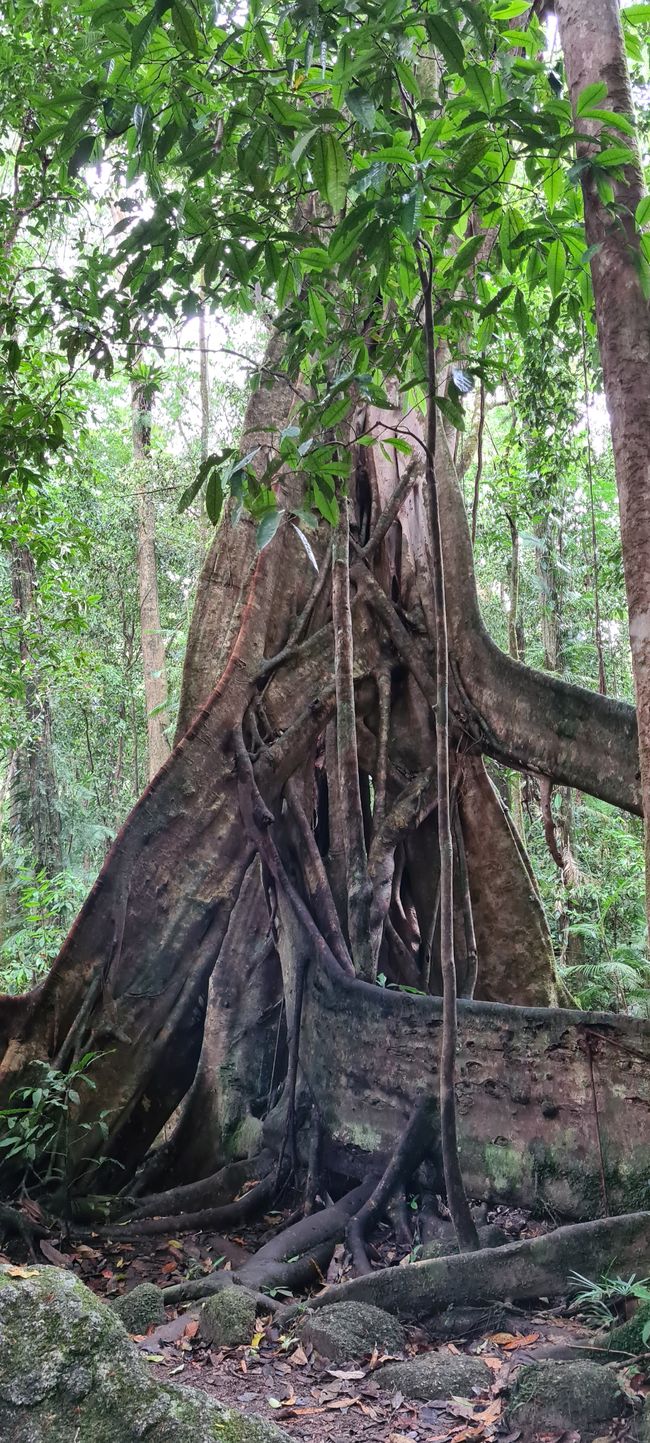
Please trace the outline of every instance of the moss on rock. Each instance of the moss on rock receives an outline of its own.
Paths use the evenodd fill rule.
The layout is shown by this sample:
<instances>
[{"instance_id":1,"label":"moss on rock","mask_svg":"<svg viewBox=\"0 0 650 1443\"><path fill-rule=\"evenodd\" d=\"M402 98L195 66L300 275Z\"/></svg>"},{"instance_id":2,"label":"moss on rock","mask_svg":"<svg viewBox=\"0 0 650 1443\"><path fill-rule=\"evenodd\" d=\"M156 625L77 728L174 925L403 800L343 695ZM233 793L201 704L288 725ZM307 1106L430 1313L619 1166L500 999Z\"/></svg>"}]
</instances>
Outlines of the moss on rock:
<instances>
[{"instance_id":1,"label":"moss on rock","mask_svg":"<svg viewBox=\"0 0 650 1443\"><path fill-rule=\"evenodd\" d=\"M119 1317L71 1274L48 1266L22 1269L20 1278L0 1267L0 1437L4 1443L123 1443L205 1443L289 1443L287 1435L273 1424L232 1412L196 1390L158 1383L131 1343Z\"/></svg>"},{"instance_id":2,"label":"moss on rock","mask_svg":"<svg viewBox=\"0 0 650 1443\"><path fill-rule=\"evenodd\" d=\"M340 1363L361 1358L373 1352L375 1347L381 1352L398 1353L403 1350L405 1342L403 1330L398 1320L388 1313L372 1305L350 1301L326 1306L307 1316L301 1324L299 1330L302 1342L311 1344L317 1353L333 1362Z\"/></svg>"},{"instance_id":3,"label":"moss on rock","mask_svg":"<svg viewBox=\"0 0 650 1443\"><path fill-rule=\"evenodd\" d=\"M112 1306L129 1334L145 1334L150 1326L165 1323L166 1317L162 1291L152 1283L144 1282L114 1301Z\"/></svg>"},{"instance_id":4,"label":"moss on rock","mask_svg":"<svg viewBox=\"0 0 650 1443\"><path fill-rule=\"evenodd\" d=\"M250 1342L255 1330L256 1310L256 1301L254 1296L243 1287L233 1286L222 1289L207 1299L201 1310L199 1326L200 1335L209 1343L217 1347L235 1347Z\"/></svg>"},{"instance_id":5,"label":"moss on rock","mask_svg":"<svg viewBox=\"0 0 650 1443\"><path fill-rule=\"evenodd\" d=\"M643 1333L650 1323L650 1302L640 1305L630 1319L622 1325L613 1328L605 1335L599 1335L597 1341L599 1346L618 1352L626 1354L636 1354L647 1351L648 1345L644 1342Z\"/></svg>"},{"instance_id":6,"label":"moss on rock","mask_svg":"<svg viewBox=\"0 0 650 1443\"><path fill-rule=\"evenodd\" d=\"M432 1351L418 1356L405 1362L391 1363L379 1369L374 1376L381 1389L399 1391L409 1398L428 1401L454 1396L468 1397L474 1390L482 1390L489 1386L492 1380L490 1369L477 1357Z\"/></svg>"},{"instance_id":7,"label":"moss on rock","mask_svg":"<svg viewBox=\"0 0 650 1443\"><path fill-rule=\"evenodd\" d=\"M526 1437L535 1437L539 1431L579 1431L583 1439L593 1437L615 1418L627 1411L627 1404L614 1375L600 1364L588 1361L566 1362L541 1361L523 1366L518 1373L508 1411L508 1420L511 1426L522 1430Z\"/></svg>"}]
</instances>

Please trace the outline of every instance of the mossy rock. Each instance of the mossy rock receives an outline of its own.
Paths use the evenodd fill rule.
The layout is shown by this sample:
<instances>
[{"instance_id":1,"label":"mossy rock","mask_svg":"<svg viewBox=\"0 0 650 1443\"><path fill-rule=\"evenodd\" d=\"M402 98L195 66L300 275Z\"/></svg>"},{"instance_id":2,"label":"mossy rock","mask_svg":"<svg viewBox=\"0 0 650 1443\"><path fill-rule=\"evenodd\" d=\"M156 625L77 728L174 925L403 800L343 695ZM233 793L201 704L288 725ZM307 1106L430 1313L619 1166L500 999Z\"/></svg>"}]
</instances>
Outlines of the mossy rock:
<instances>
[{"instance_id":1,"label":"mossy rock","mask_svg":"<svg viewBox=\"0 0 650 1443\"><path fill-rule=\"evenodd\" d=\"M377 1370L374 1376L380 1388L392 1392L399 1391L409 1398L428 1401L454 1396L469 1397L474 1391L481 1391L490 1386L493 1376L486 1364L476 1357L446 1352L431 1351L403 1362L391 1363Z\"/></svg>"},{"instance_id":2,"label":"mossy rock","mask_svg":"<svg viewBox=\"0 0 650 1443\"><path fill-rule=\"evenodd\" d=\"M228 1348L250 1343L255 1331L256 1311L256 1298L244 1288L233 1285L220 1290L208 1298L201 1309L199 1325L200 1336L208 1343L219 1348Z\"/></svg>"},{"instance_id":3,"label":"mossy rock","mask_svg":"<svg viewBox=\"0 0 650 1443\"><path fill-rule=\"evenodd\" d=\"M138 1335L146 1334L148 1327L166 1322L166 1316L162 1291L152 1283L142 1283L113 1302L112 1306L129 1334Z\"/></svg>"},{"instance_id":4,"label":"mossy rock","mask_svg":"<svg viewBox=\"0 0 650 1443\"><path fill-rule=\"evenodd\" d=\"M47 1266L22 1269L20 1277L6 1267L0 1267L0 1437L4 1443L141 1443L146 1437L146 1443L289 1443L287 1435L273 1424L230 1411L197 1390L157 1382L134 1347L114 1310L98 1299L73 1274Z\"/></svg>"},{"instance_id":5,"label":"mossy rock","mask_svg":"<svg viewBox=\"0 0 650 1443\"><path fill-rule=\"evenodd\" d=\"M644 1303L639 1306L634 1314L623 1324L613 1328L606 1334L598 1335L597 1342L599 1346L625 1354L637 1354L648 1351L648 1344L644 1342L643 1333L650 1323L650 1303Z\"/></svg>"},{"instance_id":6,"label":"mossy rock","mask_svg":"<svg viewBox=\"0 0 650 1443\"><path fill-rule=\"evenodd\" d=\"M405 1338L401 1323L390 1314L370 1304L350 1301L324 1306L305 1318L299 1329L301 1341L312 1345L317 1353L332 1362L339 1363L360 1359L370 1354L377 1348L380 1352L393 1354L402 1352L405 1344Z\"/></svg>"},{"instance_id":7,"label":"mossy rock","mask_svg":"<svg viewBox=\"0 0 650 1443\"><path fill-rule=\"evenodd\" d=\"M614 1375L599 1363L588 1361L565 1362L542 1361L522 1366L517 1375L508 1411L509 1426L522 1430L525 1437L534 1438L539 1432L578 1431L583 1440L595 1437L615 1418L625 1413L628 1406Z\"/></svg>"},{"instance_id":8,"label":"mossy rock","mask_svg":"<svg viewBox=\"0 0 650 1443\"><path fill-rule=\"evenodd\" d=\"M457 1254L459 1250L455 1237L452 1235L444 1239L434 1239L422 1245L417 1257L417 1261L436 1259ZM485 1225L477 1229L479 1241L481 1248L495 1248L503 1246L513 1241L504 1231L495 1225Z\"/></svg>"}]
</instances>

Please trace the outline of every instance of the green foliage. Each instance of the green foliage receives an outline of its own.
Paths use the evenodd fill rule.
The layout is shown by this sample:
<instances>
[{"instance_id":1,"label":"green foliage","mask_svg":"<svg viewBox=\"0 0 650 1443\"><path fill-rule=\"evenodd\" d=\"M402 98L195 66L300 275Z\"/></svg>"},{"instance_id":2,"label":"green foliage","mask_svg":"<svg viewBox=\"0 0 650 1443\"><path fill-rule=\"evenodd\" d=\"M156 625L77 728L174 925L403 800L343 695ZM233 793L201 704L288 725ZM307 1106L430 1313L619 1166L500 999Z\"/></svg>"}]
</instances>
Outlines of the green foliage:
<instances>
[{"instance_id":1,"label":"green foliage","mask_svg":"<svg viewBox=\"0 0 650 1443\"><path fill-rule=\"evenodd\" d=\"M50 1183L55 1179L71 1186L73 1165L69 1151L81 1130L97 1129L104 1138L108 1135L107 1113L102 1109L93 1124L83 1123L76 1126L74 1122L74 1110L80 1101L80 1088L84 1087L95 1090L95 1083L89 1073L93 1064L101 1054L91 1052L84 1055L65 1072L42 1062L33 1063L34 1083L16 1090L9 1099L13 1105L0 1111L0 1171L13 1178L22 1171L22 1185Z\"/></svg>"},{"instance_id":2,"label":"green foliage","mask_svg":"<svg viewBox=\"0 0 650 1443\"><path fill-rule=\"evenodd\" d=\"M643 1304L650 1303L650 1279L637 1280L634 1276L626 1280L614 1275L604 1275L598 1282L592 1281L575 1272L571 1276L574 1291L572 1305L586 1323L595 1328L611 1327L621 1320L625 1306L632 1301ZM650 1323L644 1331L650 1334ZM644 1344L649 1338L644 1336Z\"/></svg>"}]
</instances>

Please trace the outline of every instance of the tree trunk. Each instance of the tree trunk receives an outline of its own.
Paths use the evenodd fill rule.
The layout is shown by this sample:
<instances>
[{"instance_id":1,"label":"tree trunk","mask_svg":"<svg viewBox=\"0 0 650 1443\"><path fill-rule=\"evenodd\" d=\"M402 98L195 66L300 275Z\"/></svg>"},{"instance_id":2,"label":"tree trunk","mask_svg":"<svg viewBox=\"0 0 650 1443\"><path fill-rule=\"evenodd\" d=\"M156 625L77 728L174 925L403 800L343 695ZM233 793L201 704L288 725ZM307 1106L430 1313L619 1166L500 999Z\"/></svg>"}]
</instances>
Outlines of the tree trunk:
<instances>
[{"instance_id":1,"label":"tree trunk","mask_svg":"<svg viewBox=\"0 0 650 1443\"><path fill-rule=\"evenodd\" d=\"M601 123L580 118L577 129L592 137L578 142L578 158L585 163L581 176L601 360L611 427L620 510L621 534L637 710L643 811L650 818L650 459L647 446L650 433L650 394L639 378L647 376L650 363L650 311L642 277L648 271L634 217L645 190L636 134L624 138L632 158L612 182L616 209L603 203L598 193L595 168L589 163L597 153ZM578 0L557 0L557 12L568 83L575 115L581 91L591 83L605 80L608 90L605 107L619 113L634 125L634 112L618 0L595 0L587 7ZM646 893L650 913L649 831L646 827Z\"/></svg>"},{"instance_id":2,"label":"tree trunk","mask_svg":"<svg viewBox=\"0 0 650 1443\"><path fill-rule=\"evenodd\" d=\"M24 688L27 739L16 751L12 771L11 794L11 826L25 852L33 861L35 869L51 877L62 868L61 826L52 743L52 722L49 698L31 653L30 629L38 626L35 608L36 577L34 560L27 546L14 542L11 553L11 580L14 606L19 626L19 649Z\"/></svg>"},{"instance_id":3,"label":"tree trunk","mask_svg":"<svg viewBox=\"0 0 650 1443\"><path fill-rule=\"evenodd\" d=\"M150 781L170 755L170 748L166 733L168 724L165 646L160 621L155 543L155 509L150 490L150 479L146 463L150 457L151 411L152 402L149 389L143 382L134 379L131 383L131 398L133 453L136 466L137 502L137 564L141 641L148 742L148 772Z\"/></svg>"}]
</instances>

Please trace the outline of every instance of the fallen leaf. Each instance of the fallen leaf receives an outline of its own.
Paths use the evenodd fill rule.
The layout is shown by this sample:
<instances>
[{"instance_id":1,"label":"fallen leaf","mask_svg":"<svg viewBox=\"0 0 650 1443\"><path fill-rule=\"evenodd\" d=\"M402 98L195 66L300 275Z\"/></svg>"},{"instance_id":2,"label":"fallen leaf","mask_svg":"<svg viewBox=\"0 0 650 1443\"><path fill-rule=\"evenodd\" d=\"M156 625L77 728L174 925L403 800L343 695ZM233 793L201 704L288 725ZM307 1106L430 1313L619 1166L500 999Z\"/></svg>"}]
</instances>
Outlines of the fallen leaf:
<instances>
[{"instance_id":1,"label":"fallen leaf","mask_svg":"<svg viewBox=\"0 0 650 1443\"><path fill-rule=\"evenodd\" d=\"M456 1356L460 1356L461 1351L454 1343L449 1342L446 1346L448 1352Z\"/></svg>"},{"instance_id":2,"label":"fallen leaf","mask_svg":"<svg viewBox=\"0 0 650 1443\"><path fill-rule=\"evenodd\" d=\"M309 1361L305 1352L301 1345L298 1345L295 1350L291 1353L289 1361L292 1366L297 1366L302 1367L308 1365Z\"/></svg>"},{"instance_id":3,"label":"fallen leaf","mask_svg":"<svg viewBox=\"0 0 650 1443\"><path fill-rule=\"evenodd\" d=\"M498 1346L504 1347L515 1342L515 1334L504 1332L488 1335L487 1341Z\"/></svg>"},{"instance_id":4,"label":"fallen leaf","mask_svg":"<svg viewBox=\"0 0 650 1443\"><path fill-rule=\"evenodd\" d=\"M157 1363L164 1362L164 1355L157 1353L147 1353L149 1352L141 1354L145 1360L145 1361Z\"/></svg>"},{"instance_id":5,"label":"fallen leaf","mask_svg":"<svg viewBox=\"0 0 650 1443\"><path fill-rule=\"evenodd\" d=\"M161 1272L166 1275L177 1271L178 1264L175 1260L171 1260L162 1265Z\"/></svg>"},{"instance_id":6,"label":"fallen leaf","mask_svg":"<svg viewBox=\"0 0 650 1443\"><path fill-rule=\"evenodd\" d=\"M24 1267L16 1266L7 1266L6 1271L9 1276L24 1279L28 1279L37 1276L38 1269L33 1268L29 1269Z\"/></svg>"},{"instance_id":7,"label":"fallen leaf","mask_svg":"<svg viewBox=\"0 0 650 1443\"><path fill-rule=\"evenodd\" d=\"M199 1322L198 1318L192 1318L187 1321L184 1330L184 1337L190 1339L196 1336L199 1328Z\"/></svg>"},{"instance_id":8,"label":"fallen leaf","mask_svg":"<svg viewBox=\"0 0 650 1443\"><path fill-rule=\"evenodd\" d=\"M387 1443L414 1443L414 1439L413 1435L408 1435L400 1433L389 1433Z\"/></svg>"},{"instance_id":9,"label":"fallen leaf","mask_svg":"<svg viewBox=\"0 0 650 1443\"><path fill-rule=\"evenodd\" d=\"M265 1335L263 1331L255 1333L252 1338L250 1346L251 1350L256 1351L258 1350L261 1343L264 1339Z\"/></svg>"},{"instance_id":10,"label":"fallen leaf","mask_svg":"<svg viewBox=\"0 0 650 1443\"><path fill-rule=\"evenodd\" d=\"M538 1341L540 1337L539 1332L534 1332L527 1335L516 1335L512 1337L510 1341L502 1344L505 1350L512 1351L532 1344Z\"/></svg>"},{"instance_id":11,"label":"fallen leaf","mask_svg":"<svg viewBox=\"0 0 650 1443\"><path fill-rule=\"evenodd\" d=\"M41 1251L48 1261L60 1267L68 1268L72 1265L70 1257L63 1254L52 1244L46 1239L43 1238L39 1240L39 1246Z\"/></svg>"},{"instance_id":12,"label":"fallen leaf","mask_svg":"<svg viewBox=\"0 0 650 1443\"><path fill-rule=\"evenodd\" d=\"M328 1410L346 1409L355 1405L361 1405L361 1399L357 1396L349 1396L343 1395L331 1400L325 1405Z\"/></svg>"},{"instance_id":13,"label":"fallen leaf","mask_svg":"<svg viewBox=\"0 0 650 1443\"><path fill-rule=\"evenodd\" d=\"M358 1369L348 1371L329 1368L327 1371L332 1377L345 1380L358 1380L364 1378L365 1374L364 1370Z\"/></svg>"},{"instance_id":14,"label":"fallen leaf","mask_svg":"<svg viewBox=\"0 0 650 1443\"><path fill-rule=\"evenodd\" d=\"M493 1356L481 1354L481 1361L495 1373L499 1372L504 1366L503 1362L500 1358Z\"/></svg>"}]
</instances>

